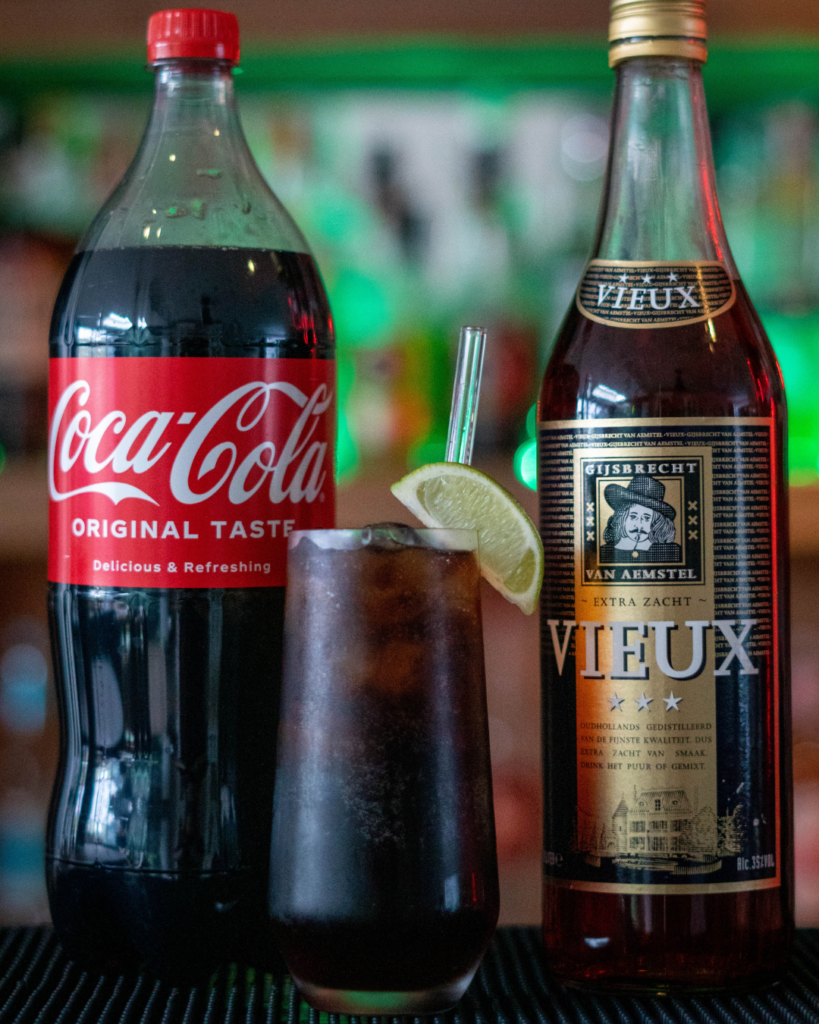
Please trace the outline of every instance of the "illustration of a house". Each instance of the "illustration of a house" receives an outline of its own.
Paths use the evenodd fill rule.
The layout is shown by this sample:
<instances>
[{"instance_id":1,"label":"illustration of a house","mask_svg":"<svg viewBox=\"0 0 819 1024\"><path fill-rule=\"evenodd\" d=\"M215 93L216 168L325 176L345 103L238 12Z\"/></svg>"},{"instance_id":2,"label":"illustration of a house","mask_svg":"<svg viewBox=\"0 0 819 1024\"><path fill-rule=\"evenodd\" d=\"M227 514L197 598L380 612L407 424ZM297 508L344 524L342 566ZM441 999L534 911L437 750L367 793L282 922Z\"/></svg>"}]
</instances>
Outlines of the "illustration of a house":
<instances>
[{"instance_id":1,"label":"illustration of a house","mask_svg":"<svg viewBox=\"0 0 819 1024\"><path fill-rule=\"evenodd\" d=\"M610 816L600 817L578 811L575 848L584 855L587 863L600 866L605 858L626 866L639 866L643 870L672 870L676 873L692 873L704 870L715 870L719 865L719 858L739 852L741 848L743 831L739 807L719 818L710 805L699 809L697 794L690 795L684 788L635 788L630 801L622 794Z\"/></svg>"},{"instance_id":2,"label":"illustration of a house","mask_svg":"<svg viewBox=\"0 0 819 1024\"><path fill-rule=\"evenodd\" d=\"M618 837L618 852L660 856L672 853L685 853L690 849L690 836L696 812L684 789L645 789L638 791L635 787L633 803L629 807L622 798L612 818ZM716 850L716 819L714 825L714 853Z\"/></svg>"}]
</instances>

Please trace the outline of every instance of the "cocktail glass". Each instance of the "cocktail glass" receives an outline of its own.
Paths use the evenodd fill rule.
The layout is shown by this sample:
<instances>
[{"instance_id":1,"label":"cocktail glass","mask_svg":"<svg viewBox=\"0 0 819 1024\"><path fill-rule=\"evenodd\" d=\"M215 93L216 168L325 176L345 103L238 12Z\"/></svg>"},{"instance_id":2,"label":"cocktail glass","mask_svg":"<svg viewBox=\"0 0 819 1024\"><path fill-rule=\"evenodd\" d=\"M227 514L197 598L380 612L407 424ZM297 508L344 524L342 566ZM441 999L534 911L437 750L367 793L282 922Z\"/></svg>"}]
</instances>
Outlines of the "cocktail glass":
<instances>
[{"instance_id":1,"label":"cocktail glass","mask_svg":"<svg viewBox=\"0 0 819 1024\"><path fill-rule=\"evenodd\" d=\"M487 721L476 532L465 530L420 530L385 524L360 530L303 531L290 536L285 621L285 660L271 854L271 915L282 955L307 1001L320 1010L360 1014L432 1013L452 1006L465 991L482 958L497 922L499 898Z\"/></svg>"}]
</instances>

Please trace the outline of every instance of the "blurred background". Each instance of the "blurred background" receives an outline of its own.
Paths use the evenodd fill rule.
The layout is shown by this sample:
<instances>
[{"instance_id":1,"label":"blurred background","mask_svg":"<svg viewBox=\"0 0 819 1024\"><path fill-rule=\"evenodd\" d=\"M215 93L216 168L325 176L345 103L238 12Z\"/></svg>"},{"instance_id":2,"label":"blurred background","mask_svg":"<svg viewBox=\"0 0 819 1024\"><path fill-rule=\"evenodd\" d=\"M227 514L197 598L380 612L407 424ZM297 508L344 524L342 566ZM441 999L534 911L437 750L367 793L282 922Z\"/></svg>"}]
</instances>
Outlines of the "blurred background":
<instances>
[{"instance_id":1,"label":"blurred background","mask_svg":"<svg viewBox=\"0 0 819 1024\"><path fill-rule=\"evenodd\" d=\"M606 58L607 0L575 4L541 0L235 0L243 35L243 72L237 83L245 130L262 170L315 249L335 313L339 348L339 526L401 516L386 487L408 467L442 457L458 328L469 321L490 329L475 461L508 485L535 515L533 442L536 383L590 248L605 161L612 76ZM46 349L51 306L73 247L132 157L147 117L153 81L144 68L144 29L157 4L143 0L0 0L0 722L0 924L48 919L42 875L44 818L56 757L58 733L44 611L46 564ZM819 566L819 235L819 6L812 0L708 0L713 47L705 73L723 215L738 265L777 350L789 392L794 616L793 626L798 922L819 925L819 599L814 582ZM485 635L504 923L536 923L540 915L540 816L537 625L487 588L484 594Z\"/></svg>"}]
</instances>

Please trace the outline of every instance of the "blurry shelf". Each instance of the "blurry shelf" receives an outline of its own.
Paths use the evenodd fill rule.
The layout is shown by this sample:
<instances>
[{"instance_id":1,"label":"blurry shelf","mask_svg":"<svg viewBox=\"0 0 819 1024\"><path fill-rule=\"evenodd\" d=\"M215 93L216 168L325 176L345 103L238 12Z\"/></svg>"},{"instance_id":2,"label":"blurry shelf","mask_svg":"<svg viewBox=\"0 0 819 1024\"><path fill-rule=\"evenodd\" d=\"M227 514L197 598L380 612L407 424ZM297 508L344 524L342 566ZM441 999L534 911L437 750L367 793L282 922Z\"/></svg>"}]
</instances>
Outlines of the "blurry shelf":
<instances>
[{"instance_id":1,"label":"blurry shelf","mask_svg":"<svg viewBox=\"0 0 819 1024\"><path fill-rule=\"evenodd\" d=\"M604 38L607 25L608 4L601 0L594 3L567 3L563 0L506 0L501 5L493 0L472 0L468 3L441 3L437 0L401 0L400 4L375 0L278 0L274 6L267 0L234 0L230 7L239 17L244 41L256 43L319 38L330 39L421 33L481 35L496 38L512 33L587 34ZM137 44L144 39L146 18L157 9L154 0L131 0L126 4L107 3L102 0L3 0L3 50L29 55L51 49L63 50L92 45L103 52L124 44ZM819 13L815 0L708 0L709 31L714 35L801 35L819 31Z\"/></svg>"},{"instance_id":2,"label":"blurry shelf","mask_svg":"<svg viewBox=\"0 0 819 1024\"><path fill-rule=\"evenodd\" d=\"M13 561L44 560L46 556L48 531L47 486L45 462L9 463L0 475L0 560ZM371 522L406 520L408 513L389 492L389 485L402 475L402 469L396 466L394 471L362 478L337 490L337 522L340 527L359 527ZM792 487L790 497L791 549L793 556L819 556L819 484ZM534 493L520 485L513 477L510 459L498 459L478 464L480 468L491 474L508 488L534 518L537 504Z\"/></svg>"},{"instance_id":3,"label":"blurry shelf","mask_svg":"<svg viewBox=\"0 0 819 1024\"><path fill-rule=\"evenodd\" d=\"M316 37L305 39L250 42L243 50L239 90L246 93L262 91L289 92L358 88L515 90L561 87L611 93L615 79L608 66L604 33L560 35L519 31L506 37L410 33L392 33L381 36ZM713 41L705 74L711 114L727 106L796 95L819 103L819 79L815 72L819 55L819 4L811 33L790 37L729 38ZM23 102L44 93L78 92L142 94L147 100L153 89L153 77L144 70L143 32L134 33L134 44L119 42L107 48L69 50L31 47L5 52L0 41L0 97Z\"/></svg>"}]
</instances>

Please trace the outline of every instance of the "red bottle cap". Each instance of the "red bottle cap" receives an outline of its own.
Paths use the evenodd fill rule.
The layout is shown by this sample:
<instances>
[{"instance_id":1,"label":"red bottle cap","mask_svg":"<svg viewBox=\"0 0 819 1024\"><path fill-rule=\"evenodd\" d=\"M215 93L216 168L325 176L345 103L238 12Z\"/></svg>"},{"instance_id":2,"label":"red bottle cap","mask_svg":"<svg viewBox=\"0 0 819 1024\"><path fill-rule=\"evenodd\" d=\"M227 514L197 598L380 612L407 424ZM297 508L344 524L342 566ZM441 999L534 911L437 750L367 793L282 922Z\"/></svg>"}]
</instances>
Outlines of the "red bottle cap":
<instances>
[{"instance_id":1,"label":"red bottle cap","mask_svg":"<svg viewBox=\"0 0 819 1024\"><path fill-rule=\"evenodd\" d=\"M149 64L160 60L180 58L222 59L235 64L239 63L240 50L238 20L234 14L208 9L176 9L157 12L151 16L148 23L147 46Z\"/></svg>"}]
</instances>

